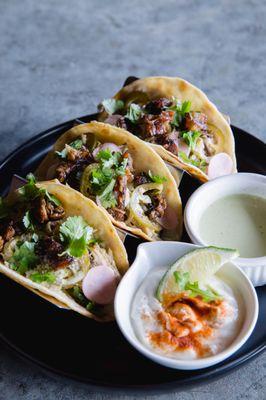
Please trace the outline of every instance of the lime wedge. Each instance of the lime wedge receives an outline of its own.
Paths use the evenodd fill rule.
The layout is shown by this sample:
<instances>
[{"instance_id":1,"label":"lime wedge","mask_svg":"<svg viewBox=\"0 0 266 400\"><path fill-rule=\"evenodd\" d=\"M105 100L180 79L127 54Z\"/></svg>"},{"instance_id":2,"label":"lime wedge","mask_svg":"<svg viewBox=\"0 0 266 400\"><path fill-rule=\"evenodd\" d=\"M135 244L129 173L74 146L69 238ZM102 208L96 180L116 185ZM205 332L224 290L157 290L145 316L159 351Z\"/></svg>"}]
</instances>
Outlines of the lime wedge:
<instances>
[{"instance_id":1,"label":"lime wedge","mask_svg":"<svg viewBox=\"0 0 266 400\"><path fill-rule=\"evenodd\" d=\"M239 256L238 250L232 249L220 248L211 246L209 247L203 247L190 252L179 259L170 267L161 280L158 286L156 293L158 300L162 301L163 295L164 294L176 293L178 290L178 286L173 272L177 271L182 274L189 273L189 278L190 282L204 282L218 271L223 264Z\"/></svg>"}]
</instances>

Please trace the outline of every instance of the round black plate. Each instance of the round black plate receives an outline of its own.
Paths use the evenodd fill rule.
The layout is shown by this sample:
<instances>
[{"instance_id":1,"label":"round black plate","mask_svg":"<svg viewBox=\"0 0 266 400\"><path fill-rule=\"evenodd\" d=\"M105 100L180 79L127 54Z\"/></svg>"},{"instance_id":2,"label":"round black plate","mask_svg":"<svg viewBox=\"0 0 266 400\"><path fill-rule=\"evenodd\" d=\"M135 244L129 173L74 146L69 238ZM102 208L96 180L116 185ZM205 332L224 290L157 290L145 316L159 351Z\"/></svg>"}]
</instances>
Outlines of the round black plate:
<instances>
[{"instance_id":1,"label":"round black plate","mask_svg":"<svg viewBox=\"0 0 266 400\"><path fill-rule=\"evenodd\" d=\"M178 371L162 367L144 358L126 342L115 323L101 324L85 318L71 311L61 310L5 277L1 275L0 280L1 289L0 293L1 315L0 336L4 342L24 357L51 371L95 385L109 387L118 387L126 389L162 390L195 382L201 382L225 373L249 360L265 349L266 329L265 323L266 295L266 286L257 289L261 310L256 328L248 342L235 354L225 361L211 368L195 371ZM78 122L87 122L94 117L92 115L68 122L37 135L19 148L3 161L0 167L0 194L6 194L13 174L24 176L30 171L34 171L39 162L50 148L58 136ZM262 173L266 172L265 157L265 148L262 142L240 129L233 127L236 141L236 150L239 170L244 171ZM190 195L199 184L185 173L179 186L184 206ZM130 262L134 259L137 246L140 241L133 238L127 237L125 244L129 254ZM182 240L189 241L185 232Z\"/></svg>"}]
</instances>

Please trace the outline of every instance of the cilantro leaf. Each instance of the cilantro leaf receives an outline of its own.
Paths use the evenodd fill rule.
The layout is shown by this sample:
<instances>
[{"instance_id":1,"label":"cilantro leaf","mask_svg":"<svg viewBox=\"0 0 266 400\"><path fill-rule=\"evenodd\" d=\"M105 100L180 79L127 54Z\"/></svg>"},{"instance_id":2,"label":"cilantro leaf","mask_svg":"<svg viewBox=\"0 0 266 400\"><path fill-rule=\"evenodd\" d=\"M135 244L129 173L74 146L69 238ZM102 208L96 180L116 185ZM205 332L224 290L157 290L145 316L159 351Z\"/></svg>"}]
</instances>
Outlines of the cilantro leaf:
<instances>
[{"instance_id":1,"label":"cilantro leaf","mask_svg":"<svg viewBox=\"0 0 266 400\"><path fill-rule=\"evenodd\" d=\"M200 296L201 297L203 301L208 302L216 300L221 299L221 298L213 289L209 288L205 290L199 288L199 284L200 283L196 282L193 283L189 281L190 277L188 272L184 273L178 272L180 271L176 271L173 273L176 283L178 284L179 290L184 291L189 291L189 296L192 297Z\"/></svg>"},{"instance_id":2,"label":"cilantro leaf","mask_svg":"<svg viewBox=\"0 0 266 400\"><path fill-rule=\"evenodd\" d=\"M34 230L34 228L31 218L29 209L25 214L22 220L23 223L26 229L33 230Z\"/></svg>"},{"instance_id":3,"label":"cilantro leaf","mask_svg":"<svg viewBox=\"0 0 266 400\"><path fill-rule=\"evenodd\" d=\"M182 137L192 150L194 149L198 138L200 137L201 133L200 131L184 131L186 132L182 132Z\"/></svg>"},{"instance_id":4,"label":"cilantro leaf","mask_svg":"<svg viewBox=\"0 0 266 400\"><path fill-rule=\"evenodd\" d=\"M45 191L45 196L53 203L57 206L61 205L61 201L55 196L51 194L46 190Z\"/></svg>"},{"instance_id":5,"label":"cilantro leaf","mask_svg":"<svg viewBox=\"0 0 266 400\"><path fill-rule=\"evenodd\" d=\"M188 272L184 273L183 274L178 271L175 271L174 273L174 277L176 282L178 285L180 290L185 290L186 284L188 283L189 279L189 274Z\"/></svg>"},{"instance_id":6,"label":"cilantro leaf","mask_svg":"<svg viewBox=\"0 0 266 400\"><path fill-rule=\"evenodd\" d=\"M36 180L33 174L31 173L26 176L27 182L27 183L18 189L18 193L26 200L31 200L35 198L39 195L40 195L40 190L36 185Z\"/></svg>"},{"instance_id":7,"label":"cilantro leaf","mask_svg":"<svg viewBox=\"0 0 266 400\"><path fill-rule=\"evenodd\" d=\"M119 163L119 159L120 159L122 154L119 152L115 152L113 153L108 149L104 150L100 150L96 157L96 159L100 161L103 168L110 168L114 166L117 167Z\"/></svg>"},{"instance_id":8,"label":"cilantro leaf","mask_svg":"<svg viewBox=\"0 0 266 400\"><path fill-rule=\"evenodd\" d=\"M110 99L104 99L100 105L100 106L102 105L105 111L110 115L114 114L116 111L120 110L124 107L124 103L122 100Z\"/></svg>"},{"instance_id":9,"label":"cilantro leaf","mask_svg":"<svg viewBox=\"0 0 266 400\"><path fill-rule=\"evenodd\" d=\"M77 150L81 149L82 145L83 147L83 143L82 139L76 139L76 140L68 144L71 147ZM66 158L67 156L67 149L66 147L61 151L56 151L55 153L61 158Z\"/></svg>"},{"instance_id":10,"label":"cilantro leaf","mask_svg":"<svg viewBox=\"0 0 266 400\"><path fill-rule=\"evenodd\" d=\"M122 162L120 164L117 168L116 171L116 175L124 175L125 173L126 168L128 163L128 158L123 158Z\"/></svg>"},{"instance_id":11,"label":"cilantro leaf","mask_svg":"<svg viewBox=\"0 0 266 400\"><path fill-rule=\"evenodd\" d=\"M167 181L167 179L163 176L155 175L154 176L150 170L149 169L148 175L151 180L156 183L162 183Z\"/></svg>"},{"instance_id":12,"label":"cilantro leaf","mask_svg":"<svg viewBox=\"0 0 266 400\"><path fill-rule=\"evenodd\" d=\"M36 263L38 262L38 258L35 254L34 251L35 247L35 243L27 241L26 241L21 244L21 245L16 247L15 251L11 259L10 260L11 267L16 271L21 274L24 275L26 271L30 269L35 267Z\"/></svg>"},{"instance_id":13,"label":"cilantro leaf","mask_svg":"<svg viewBox=\"0 0 266 400\"><path fill-rule=\"evenodd\" d=\"M200 289L199 287L199 283L197 282L192 283L188 282L185 287L185 290L189 290L191 292L189 296L194 297L198 296L202 297L203 301L208 302L217 300L222 298L217 294L217 293L210 288L205 290Z\"/></svg>"},{"instance_id":14,"label":"cilantro leaf","mask_svg":"<svg viewBox=\"0 0 266 400\"><path fill-rule=\"evenodd\" d=\"M34 272L36 273L32 273L29 277L31 280L37 283L47 282L48 283L54 283L56 279L55 275L51 272L42 273Z\"/></svg>"},{"instance_id":15,"label":"cilantro leaf","mask_svg":"<svg viewBox=\"0 0 266 400\"><path fill-rule=\"evenodd\" d=\"M100 194L113 178L114 174L114 170L107 168L103 168L99 167L94 169L93 170L90 177L90 181L93 193L96 194Z\"/></svg>"},{"instance_id":16,"label":"cilantro leaf","mask_svg":"<svg viewBox=\"0 0 266 400\"><path fill-rule=\"evenodd\" d=\"M18 189L18 193L22 196L23 200L34 200L36 197L41 196L46 197L52 202L56 205L58 206L61 204L60 200L53 195L49 193L46 189L36 187L36 180L33 174L31 173L26 176L26 177L28 181L27 183Z\"/></svg>"},{"instance_id":17,"label":"cilantro leaf","mask_svg":"<svg viewBox=\"0 0 266 400\"><path fill-rule=\"evenodd\" d=\"M174 104L168 108L171 110L175 111L174 117L172 122L170 123L175 127L180 127L181 124L183 119L184 118L186 113L190 112L191 108L191 103L190 101L186 101L182 102L175 98L173 100Z\"/></svg>"},{"instance_id":18,"label":"cilantro leaf","mask_svg":"<svg viewBox=\"0 0 266 400\"><path fill-rule=\"evenodd\" d=\"M125 116L128 119L133 123L136 123L141 117L143 113L141 106L137 105L139 104L131 103L129 107Z\"/></svg>"},{"instance_id":19,"label":"cilantro leaf","mask_svg":"<svg viewBox=\"0 0 266 400\"><path fill-rule=\"evenodd\" d=\"M93 229L89 226L87 224L81 216L74 216L72 217L68 217L64 223L60 227L60 238L63 243L66 247L66 250L61 254L68 254L74 257L80 257L86 252L87 244L92 237Z\"/></svg>"},{"instance_id":20,"label":"cilantro leaf","mask_svg":"<svg viewBox=\"0 0 266 400\"><path fill-rule=\"evenodd\" d=\"M115 179L112 179L111 182L110 182L99 196L99 199L102 206L107 209L107 208L111 208L115 206L116 206L117 202L114 196L113 191L115 184Z\"/></svg>"},{"instance_id":21,"label":"cilantro leaf","mask_svg":"<svg viewBox=\"0 0 266 400\"><path fill-rule=\"evenodd\" d=\"M191 101L185 101L182 103L181 110L181 111L183 115L190 112L191 108Z\"/></svg>"}]
</instances>

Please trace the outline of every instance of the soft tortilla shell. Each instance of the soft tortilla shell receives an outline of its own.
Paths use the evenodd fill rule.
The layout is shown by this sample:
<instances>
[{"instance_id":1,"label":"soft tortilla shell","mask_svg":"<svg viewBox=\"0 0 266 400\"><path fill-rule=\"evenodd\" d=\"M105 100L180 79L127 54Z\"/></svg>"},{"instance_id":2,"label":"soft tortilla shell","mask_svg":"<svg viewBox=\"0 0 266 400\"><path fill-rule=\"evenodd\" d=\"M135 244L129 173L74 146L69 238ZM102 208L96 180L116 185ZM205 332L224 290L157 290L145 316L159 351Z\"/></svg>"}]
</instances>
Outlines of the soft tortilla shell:
<instances>
[{"instance_id":1,"label":"soft tortilla shell","mask_svg":"<svg viewBox=\"0 0 266 400\"><path fill-rule=\"evenodd\" d=\"M122 129L103 123L93 121L93 122L76 126L65 133L57 140L53 148L39 166L36 172L36 176L40 179L46 179L49 167L57 162L58 158L54 151L60 151L64 148L65 144L70 142L82 134L87 135L95 135L101 143L110 142L120 145L127 145L134 162L134 167L137 173L142 171L147 172L150 170L155 175L165 176L167 181L163 183L163 192L167 201L167 206L166 213L171 213L171 217L176 219L177 223L175 230L167 235L167 239L170 235L172 240L177 240L181 237L182 231L182 208L180 196L177 187L176 182L161 158L144 142L130 133ZM108 216L114 225L130 232L147 240L152 240L149 236L143 232L140 228L127 226L124 222L117 221L101 207Z\"/></svg>"},{"instance_id":2,"label":"soft tortilla shell","mask_svg":"<svg viewBox=\"0 0 266 400\"><path fill-rule=\"evenodd\" d=\"M81 194L71 188L61 184L57 180L38 183L38 186L46 189L60 200L65 210L67 216L73 216L77 215L82 216L87 223L94 228L97 233L97 237L99 238L106 249L111 249L118 270L123 275L128 267L128 262L126 250L115 229L104 211L97 207L94 202L86 198ZM113 320L113 315L107 316L103 318L95 316L77 303L69 296L59 289L56 285L46 286L35 282L21 275L4 264L0 262L0 272L49 301L58 306L64 308L69 308L85 316L101 321Z\"/></svg>"},{"instance_id":3,"label":"soft tortilla shell","mask_svg":"<svg viewBox=\"0 0 266 400\"><path fill-rule=\"evenodd\" d=\"M225 118L218 110L202 91L190 83L180 78L164 77L146 77L148 78L139 79L121 89L113 98L125 101L131 97L134 92L141 92L146 94L151 101L160 97L165 97L167 98L176 97L182 101L190 100L192 104L192 110L200 111L206 114L210 125L218 128L219 132L213 132L217 142L216 146L217 152L225 152L230 156L233 162L233 172L237 172L236 165L234 137L229 124ZM154 150L166 161L177 167L185 170L193 176L204 182L208 180L208 176L197 167L183 163L177 156L166 150L163 146L155 144L151 144Z\"/></svg>"}]
</instances>

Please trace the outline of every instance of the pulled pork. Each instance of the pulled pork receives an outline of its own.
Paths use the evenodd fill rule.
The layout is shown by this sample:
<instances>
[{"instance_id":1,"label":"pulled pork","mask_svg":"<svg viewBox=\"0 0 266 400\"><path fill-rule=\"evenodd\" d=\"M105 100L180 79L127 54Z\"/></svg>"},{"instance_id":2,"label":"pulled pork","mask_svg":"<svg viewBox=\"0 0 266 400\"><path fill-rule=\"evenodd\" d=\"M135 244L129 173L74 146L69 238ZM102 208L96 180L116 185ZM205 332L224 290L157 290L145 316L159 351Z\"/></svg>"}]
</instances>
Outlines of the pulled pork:
<instances>
[{"instance_id":1,"label":"pulled pork","mask_svg":"<svg viewBox=\"0 0 266 400\"><path fill-rule=\"evenodd\" d=\"M41 261L50 265L55 269L59 269L64 268L70 264L73 258L67 255L59 256L59 254L63 253L64 249L63 245L61 243L57 242L55 238L49 236L45 236L40 239L36 245L35 250L36 253L39 257Z\"/></svg>"},{"instance_id":2,"label":"pulled pork","mask_svg":"<svg viewBox=\"0 0 266 400\"><path fill-rule=\"evenodd\" d=\"M65 215L65 211L64 211L63 207L54 205L54 204L42 197L39 197L35 199L32 211L34 216L38 222L42 224L49 221L54 221L62 219Z\"/></svg>"},{"instance_id":3,"label":"pulled pork","mask_svg":"<svg viewBox=\"0 0 266 400\"><path fill-rule=\"evenodd\" d=\"M187 129L189 131L201 131L206 132L207 130L207 116L204 114L200 112L189 112L191 113L187 113L185 117L185 129Z\"/></svg>"},{"instance_id":4,"label":"pulled pork","mask_svg":"<svg viewBox=\"0 0 266 400\"><path fill-rule=\"evenodd\" d=\"M15 235L15 230L13 226L13 221L11 220L2 225L0 231L0 251L2 251L5 243L12 239Z\"/></svg>"},{"instance_id":5,"label":"pulled pork","mask_svg":"<svg viewBox=\"0 0 266 400\"><path fill-rule=\"evenodd\" d=\"M145 109L149 114L158 115L172 105L172 101L166 98L159 98L159 99L151 101L150 102L146 104Z\"/></svg>"},{"instance_id":6,"label":"pulled pork","mask_svg":"<svg viewBox=\"0 0 266 400\"><path fill-rule=\"evenodd\" d=\"M151 197L152 203L148 205L148 209L147 214L151 220L155 221L155 222L159 219L163 217L167 204L165 198L160 194L152 196Z\"/></svg>"},{"instance_id":7,"label":"pulled pork","mask_svg":"<svg viewBox=\"0 0 266 400\"><path fill-rule=\"evenodd\" d=\"M146 139L150 141L150 139L156 136L164 135L171 132L171 122L173 119L174 115L174 111L162 111L160 115L155 115L149 114L145 115L140 119L139 124L140 134L143 139Z\"/></svg>"}]
</instances>

